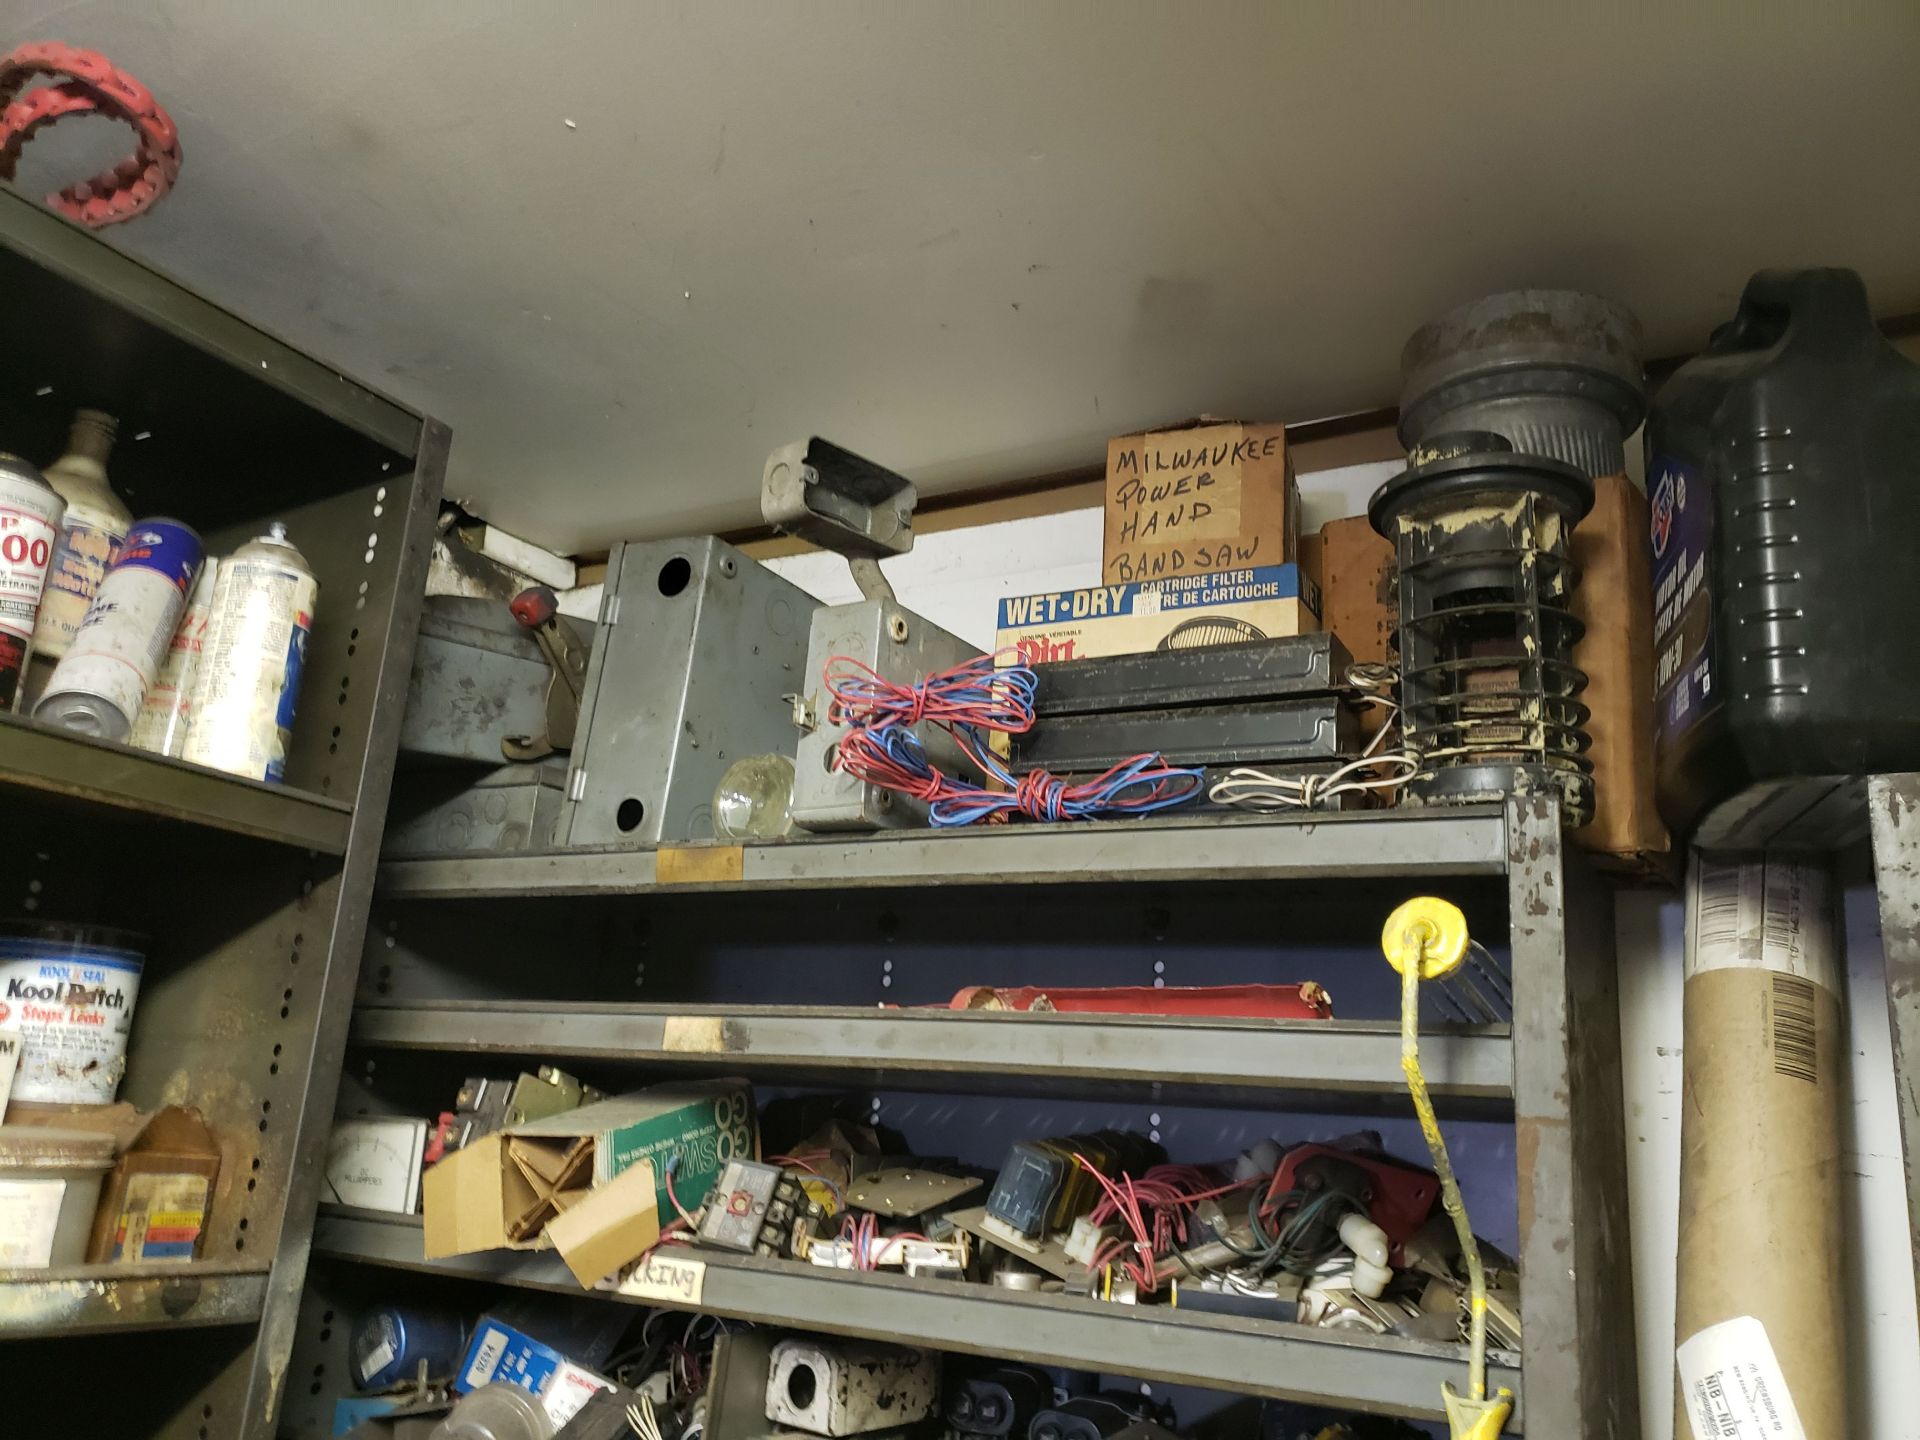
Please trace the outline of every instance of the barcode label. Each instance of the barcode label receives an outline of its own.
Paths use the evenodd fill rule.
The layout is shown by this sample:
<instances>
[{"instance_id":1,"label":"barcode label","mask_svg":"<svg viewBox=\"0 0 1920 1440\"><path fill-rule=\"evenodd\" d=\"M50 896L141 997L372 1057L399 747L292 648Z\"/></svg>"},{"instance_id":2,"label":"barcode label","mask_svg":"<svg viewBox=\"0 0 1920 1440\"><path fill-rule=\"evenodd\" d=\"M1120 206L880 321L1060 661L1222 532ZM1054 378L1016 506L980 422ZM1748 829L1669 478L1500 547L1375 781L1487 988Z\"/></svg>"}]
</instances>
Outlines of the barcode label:
<instances>
[{"instance_id":1,"label":"barcode label","mask_svg":"<svg viewBox=\"0 0 1920 1440\"><path fill-rule=\"evenodd\" d=\"M1815 1083L1816 1077L1815 989L1812 982L1798 977L1776 973L1771 978L1773 1014L1772 1019L1773 1067L1776 1074Z\"/></svg>"},{"instance_id":2,"label":"barcode label","mask_svg":"<svg viewBox=\"0 0 1920 1440\"><path fill-rule=\"evenodd\" d=\"M1676 1357L1682 1397L1694 1440L1807 1440L1763 1324L1753 1317L1741 1316L1704 1328L1679 1346Z\"/></svg>"},{"instance_id":3,"label":"barcode label","mask_svg":"<svg viewBox=\"0 0 1920 1440\"><path fill-rule=\"evenodd\" d=\"M1720 861L1705 857L1695 858L1689 890L1686 976L1722 969L1762 970L1803 978L1837 993L1837 975L1827 872L1822 864L1771 856L1747 861Z\"/></svg>"},{"instance_id":4,"label":"barcode label","mask_svg":"<svg viewBox=\"0 0 1920 1440\"><path fill-rule=\"evenodd\" d=\"M501 1330L489 1328L483 1336L465 1378L468 1388L478 1388L491 1381L503 1355L507 1341L507 1335Z\"/></svg>"}]
</instances>

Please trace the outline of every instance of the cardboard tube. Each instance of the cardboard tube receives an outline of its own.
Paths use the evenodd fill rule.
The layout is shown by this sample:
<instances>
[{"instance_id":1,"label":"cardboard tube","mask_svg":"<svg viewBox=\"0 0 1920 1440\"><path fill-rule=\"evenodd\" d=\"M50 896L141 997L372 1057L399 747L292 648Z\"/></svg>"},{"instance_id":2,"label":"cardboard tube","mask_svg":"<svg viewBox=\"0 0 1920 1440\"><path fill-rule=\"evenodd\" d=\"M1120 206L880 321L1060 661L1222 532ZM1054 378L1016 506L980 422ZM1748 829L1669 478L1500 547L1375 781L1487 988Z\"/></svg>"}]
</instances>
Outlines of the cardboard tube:
<instances>
[{"instance_id":1,"label":"cardboard tube","mask_svg":"<svg viewBox=\"0 0 1920 1440\"><path fill-rule=\"evenodd\" d=\"M1779 857L1696 857L1689 875L1677 1287L1675 1440L1850 1440L1843 1362L1847 1321L1842 1307L1839 1075L1844 1046L1831 882L1824 861Z\"/></svg>"}]
</instances>

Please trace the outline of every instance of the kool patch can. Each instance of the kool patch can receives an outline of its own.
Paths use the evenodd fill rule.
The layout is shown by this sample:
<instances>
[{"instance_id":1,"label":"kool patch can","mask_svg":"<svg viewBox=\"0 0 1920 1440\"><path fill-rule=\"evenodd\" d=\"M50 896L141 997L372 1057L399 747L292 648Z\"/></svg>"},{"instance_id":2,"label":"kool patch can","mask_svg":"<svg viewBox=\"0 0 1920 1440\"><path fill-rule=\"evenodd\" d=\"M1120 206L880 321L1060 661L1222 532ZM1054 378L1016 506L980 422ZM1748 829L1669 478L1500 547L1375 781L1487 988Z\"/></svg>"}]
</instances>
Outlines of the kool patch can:
<instances>
[{"instance_id":1,"label":"kool patch can","mask_svg":"<svg viewBox=\"0 0 1920 1440\"><path fill-rule=\"evenodd\" d=\"M65 502L32 465L10 454L0 454L0 712L13 708L24 673L47 574L65 511Z\"/></svg>"},{"instance_id":2,"label":"kool patch can","mask_svg":"<svg viewBox=\"0 0 1920 1440\"><path fill-rule=\"evenodd\" d=\"M167 652L204 558L198 533L176 519L148 518L135 523L35 709L35 718L106 739L125 740Z\"/></svg>"},{"instance_id":3,"label":"kool patch can","mask_svg":"<svg viewBox=\"0 0 1920 1440\"><path fill-rule=\"evenodd\" d=\"M222 561L189 704L190 718L182 759L256 780L283 782L309 635L319 588L311 568L277 521L265 535L248 542Z\"/></svg>"},{"instance_id":4,"label":"kool patch can","mask_svg":"<svg viewBox=\"0 0 1920 1440\"><path fill-rule=\"evenodd\" d=\"M209 556L203 566L155 681L148 689L130 736L132 746L163 755L179 757L184 747L190 713L191 691L210 620L212 596L221 561Z\"/></svg>"},{"instance_id":5,"label":"kool patch can","mask_svg":"<svg viewBox=\"0 0 1920 1440\"><path fill-rule=\"evenodd\" d=\"M30 922L0 923L0 1027L18 1027L23 1043L12 1099L64 1103L112 1103L125 1069L125 1053L144 960L144 937L107 927Z\"/></svg>"}]
</instances>

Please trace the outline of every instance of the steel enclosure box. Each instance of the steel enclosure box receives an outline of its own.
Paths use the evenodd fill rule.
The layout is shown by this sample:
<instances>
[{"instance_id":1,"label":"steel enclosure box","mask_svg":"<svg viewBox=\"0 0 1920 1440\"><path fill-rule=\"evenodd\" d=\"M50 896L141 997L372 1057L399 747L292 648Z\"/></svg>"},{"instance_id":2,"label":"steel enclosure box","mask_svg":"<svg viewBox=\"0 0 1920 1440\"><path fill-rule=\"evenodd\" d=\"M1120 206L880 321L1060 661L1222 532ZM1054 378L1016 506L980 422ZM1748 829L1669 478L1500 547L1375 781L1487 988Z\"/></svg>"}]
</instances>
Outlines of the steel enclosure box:
<instances>
[{"instance_id":1,"label":"steel enclosure box","mask_svg":"<svg viewBox=\"0 0 1920 1440\"><path fill-rule=\"evenodd\" d=\"M794 822L805 830L824 831L926 826L928 809L923 801L886 791L831 768L836 744L846 727L829 721L830 698L822 674L829 660L841 655L869 666L885 680L907 685L981 655L979 649L887 599L871 599L813 611L802 687L803 711L812 717L813 729L803 731L795 748ZM924 723L915 728L932 762L950 773L971 774L971 766L945 731Z\"/></svg>"},{"instance_id":2,"label":"steel enclosure box","mask_svg":"<svg viewBox=\"0 0 1920 1440\"><path fill-rule=\"evenodd\" d=\"M532 735L545 730L546 698L553 672L537 640L515 620L504 601L436 595L425 600L399 740L401 752L496 765L504 764L501 737Z\"/></svg>"},{"instance_id":3,"label":"steel enclosure box","mask_svg":"<svg viewBox=\"0 0 1920 1440\"><path fill-rule=\"evenodd\" d=\"M713 837L711 802L717 782L733 760L760 753L792 753L791 701L802 682L809 615L818 605L811 596L714 536L615 545L610 560L557 836L560 846L647 846Z\"/></svg>"},{"instance_id":4,"label":"steel enclosure box","mask_svg":"<svg viewBox=\"0 0 1920 1440\"><path fill-rule=\"evenodd\" d=\"M562 756L535 763L502 766L478 772L468 766L426 766L403 771L395 776L381 854L389 858L480 852L509 852L542 848L552 843L559 815L566 765Z\"/></svg>"}]
</instances>

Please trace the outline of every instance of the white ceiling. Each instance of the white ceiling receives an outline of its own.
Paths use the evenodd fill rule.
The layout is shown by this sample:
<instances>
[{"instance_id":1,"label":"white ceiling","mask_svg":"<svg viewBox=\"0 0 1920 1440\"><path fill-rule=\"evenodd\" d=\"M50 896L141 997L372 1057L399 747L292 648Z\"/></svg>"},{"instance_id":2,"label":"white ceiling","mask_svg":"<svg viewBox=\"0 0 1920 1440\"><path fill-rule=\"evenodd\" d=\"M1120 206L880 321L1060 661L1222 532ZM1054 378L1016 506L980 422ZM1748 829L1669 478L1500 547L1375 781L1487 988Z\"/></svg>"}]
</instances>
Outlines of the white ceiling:
<instances>
[{"instance_id":1,"label":"white ceiling","mask_svg":"<svg viewBox=\"0 0 1920 1440\"><path fill-rule=\"evenodd\" d=\"M180 124L187 162L176 193L110 238L285 337L454 426L450 494L505 527L567 552L633 537L754 523L760 462L774 445L815 430L910 475L929 493L1096 462L1106 435L1199 412L1297 420L1393 402L1399 345L1421 319L1489 288L1564 283L1615 295L1640 311L1656 354L1696 345L1762 264L1847 263L1864 271L1880 313L1920 311L1920 5L1725 5L1058 3L501 3L497 0L282 5L240 0L0 1L0 41L53 37L103 49L153 88ZM47 137L29 150L21 182L44 191L80 144L120 148L116 131Z\"/></svg>"}]
</instances>

